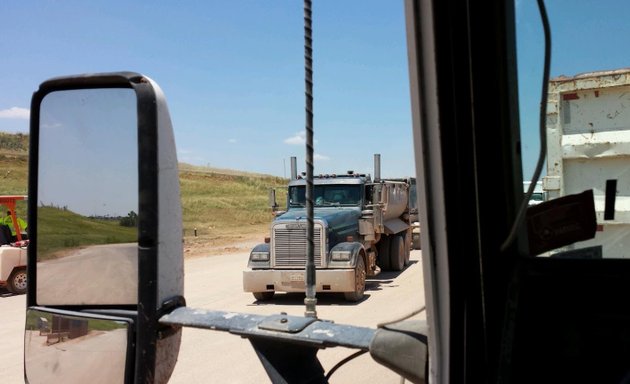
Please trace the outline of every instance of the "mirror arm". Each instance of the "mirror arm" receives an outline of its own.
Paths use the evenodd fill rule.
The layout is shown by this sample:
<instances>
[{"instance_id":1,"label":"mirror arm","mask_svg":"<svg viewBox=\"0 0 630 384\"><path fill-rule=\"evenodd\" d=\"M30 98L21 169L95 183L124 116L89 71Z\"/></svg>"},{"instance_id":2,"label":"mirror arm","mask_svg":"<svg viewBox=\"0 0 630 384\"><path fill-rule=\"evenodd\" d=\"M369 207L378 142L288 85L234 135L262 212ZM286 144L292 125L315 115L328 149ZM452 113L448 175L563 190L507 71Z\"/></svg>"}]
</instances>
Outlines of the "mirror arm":
<instances>
[{"instance_id":1,"label":"mirror arm","mask_svg":"<svg viewBox=\"0 0 630 384\"><path fill-rule=\"evenodd\" d=\"M339 346L358 349L367 350L375 333L375 329L341 324L310 318L288 315L284 313L268 316L243 313L216 311L186 307L180 307L159 319L160 324L174 325L228 332L247 338L260 337L316 346L318 348L322 348Z\"/></svg>"},{"instance_id":2,"label":"mirror arm","mask_svg":"<svg viewBox=\"0 0 630 384\"><path fill-rule=\"evenodd\" d=\"M157 318L159 319L168 314L169 314L178 308L185 307L187 302L183 296L176 296L163 302L160 308L159 307ZM158 331L157 339L160 340L165 339L171 336L179 331L183 327L178 324L167 324L159 323L157 331Z\"/></svg>"},{"instance_id":3,"label":"mirror arm","mask_svg":"<svg viewBox=\"0 0 630 384\"><path fill-rule=\"evenodd\" d=\"M323 369L316 355L319 349L340 346L368 351L376 330L368 328L338 324L309 317L290 316L285 313L268 316L180 307L159 319L160 325L175 325L229 332L249 339L272 382L327 382Z\"/></svg>"}]
</instances>

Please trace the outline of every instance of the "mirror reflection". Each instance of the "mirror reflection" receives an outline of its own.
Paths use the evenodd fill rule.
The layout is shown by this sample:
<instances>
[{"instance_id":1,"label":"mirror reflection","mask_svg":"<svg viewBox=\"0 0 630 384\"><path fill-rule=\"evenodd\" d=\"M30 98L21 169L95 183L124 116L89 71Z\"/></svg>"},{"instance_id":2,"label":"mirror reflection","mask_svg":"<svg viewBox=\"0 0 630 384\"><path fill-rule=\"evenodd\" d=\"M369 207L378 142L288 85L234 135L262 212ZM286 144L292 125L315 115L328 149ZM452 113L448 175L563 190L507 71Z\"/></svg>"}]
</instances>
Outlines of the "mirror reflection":
<instances>
[{"instance_id":1,"label":"mirror reflection","mask_svg":"<svg viewBox=\"0 0 630 384\"><path fill-rule=\"evenodd\" d=\"M138 168L136 95L132 89L83 89L52 92L43 98L40 108L39 146L39 180L37 200L37 302L42 305L74 305L137 304L137 258Z\"/></svg>"},{"instance_id":2,"label":"mirror reflection","mask_svg":"<svg viewBox=\"0 0 630 384\"><path fill-rule=\"evenodd\" d=\"M70 316L60 313L29 309L26 316L25 347L25 371L28 382L32 384L43 383L124 383L129 325L129 322L122 320ZM102 365L107 360L107 369Z\"/></svg>"}]
</instances>

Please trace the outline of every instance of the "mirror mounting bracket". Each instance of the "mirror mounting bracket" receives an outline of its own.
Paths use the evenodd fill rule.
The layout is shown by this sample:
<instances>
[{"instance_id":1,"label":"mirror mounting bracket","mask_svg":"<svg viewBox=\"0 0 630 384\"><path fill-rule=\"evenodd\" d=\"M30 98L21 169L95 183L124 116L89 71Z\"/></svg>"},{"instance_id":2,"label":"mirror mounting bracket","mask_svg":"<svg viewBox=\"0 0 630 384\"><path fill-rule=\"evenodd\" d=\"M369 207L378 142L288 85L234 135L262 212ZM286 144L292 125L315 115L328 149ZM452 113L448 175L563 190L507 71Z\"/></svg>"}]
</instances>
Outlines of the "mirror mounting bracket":
<instances>
[{"instance_id":1,"label":"mirror mounting bracket","mask_svg":"<svg viewBox=\"0 0 630 384\"><path fill-rule=\"evenodd\" d=\"M158 310L158 319L165 315L167 315L178 308L186 306L186 299L182 296L175 296L163 302L161 306ZM171 336L179 331L183 326L176 324L167 324L159 323L157 330L158 335L157 339L160 340L165 339Z\"/></svg>"},{"instance_id":2,"label":"mirror mounting bracket","mask_svg":"<svg viewBox=\"0 0 630 384\"><path fill-rule=\"evenodd\" d=\"M287 316L287 312L281 312L281 315L271 315L267 317L258 324L258 329L267 330L280 332L293 333L301 332L303 330L309 325L317 320L316 318L308 317Z\"/></svg>"}]
</instances>

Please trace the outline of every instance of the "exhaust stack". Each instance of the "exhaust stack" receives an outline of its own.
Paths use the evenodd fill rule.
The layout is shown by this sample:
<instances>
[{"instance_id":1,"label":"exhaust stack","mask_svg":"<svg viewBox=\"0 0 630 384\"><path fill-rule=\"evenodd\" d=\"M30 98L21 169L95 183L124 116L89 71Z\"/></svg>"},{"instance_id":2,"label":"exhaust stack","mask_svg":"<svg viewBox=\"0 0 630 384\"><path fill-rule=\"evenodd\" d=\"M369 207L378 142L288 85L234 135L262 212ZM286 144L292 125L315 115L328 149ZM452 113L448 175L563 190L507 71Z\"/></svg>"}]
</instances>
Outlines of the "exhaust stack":
<instances>
[{"instance_id":1,"label":"exhaust stack","mask_svg":"<svg viewBox=\"0 0 630 384\"><path fill-rule=\"evenodd\" d=\"M296 180L297 178L297 158L295 157L291 157L290 160L290 168L291 174L290 172L291 180Z\"/></svg>"},{"instance_id":2,"label":"exhaust stack","mask_svg":"<svg viewBox=\"0 0 630 384\"><path fill-rule=\"evenodd\" d=\"M380 181L381 177L381 163L380 154L374 154L374 181L376 182Z\"/></svg>"}]
</instances>

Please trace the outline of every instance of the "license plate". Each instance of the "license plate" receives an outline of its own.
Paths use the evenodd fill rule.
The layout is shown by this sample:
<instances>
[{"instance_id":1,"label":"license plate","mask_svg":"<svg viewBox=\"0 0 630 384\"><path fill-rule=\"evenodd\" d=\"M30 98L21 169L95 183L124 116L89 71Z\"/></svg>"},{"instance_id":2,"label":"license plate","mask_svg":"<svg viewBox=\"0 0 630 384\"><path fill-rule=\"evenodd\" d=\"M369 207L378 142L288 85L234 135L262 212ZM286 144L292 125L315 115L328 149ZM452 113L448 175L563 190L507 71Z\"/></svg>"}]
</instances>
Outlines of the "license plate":
<instances>
[{"instance_id":1,"label":"license plate","mask_svg":"<svg viewBox=\"0 0 630 384\"><path fill-rule=\"evenodd\" d=\"M294 274L290 274L290 281L293 282L303 282L304 280L304 274L302 273L292 273Z\"/></svg>"}]
</instances>

